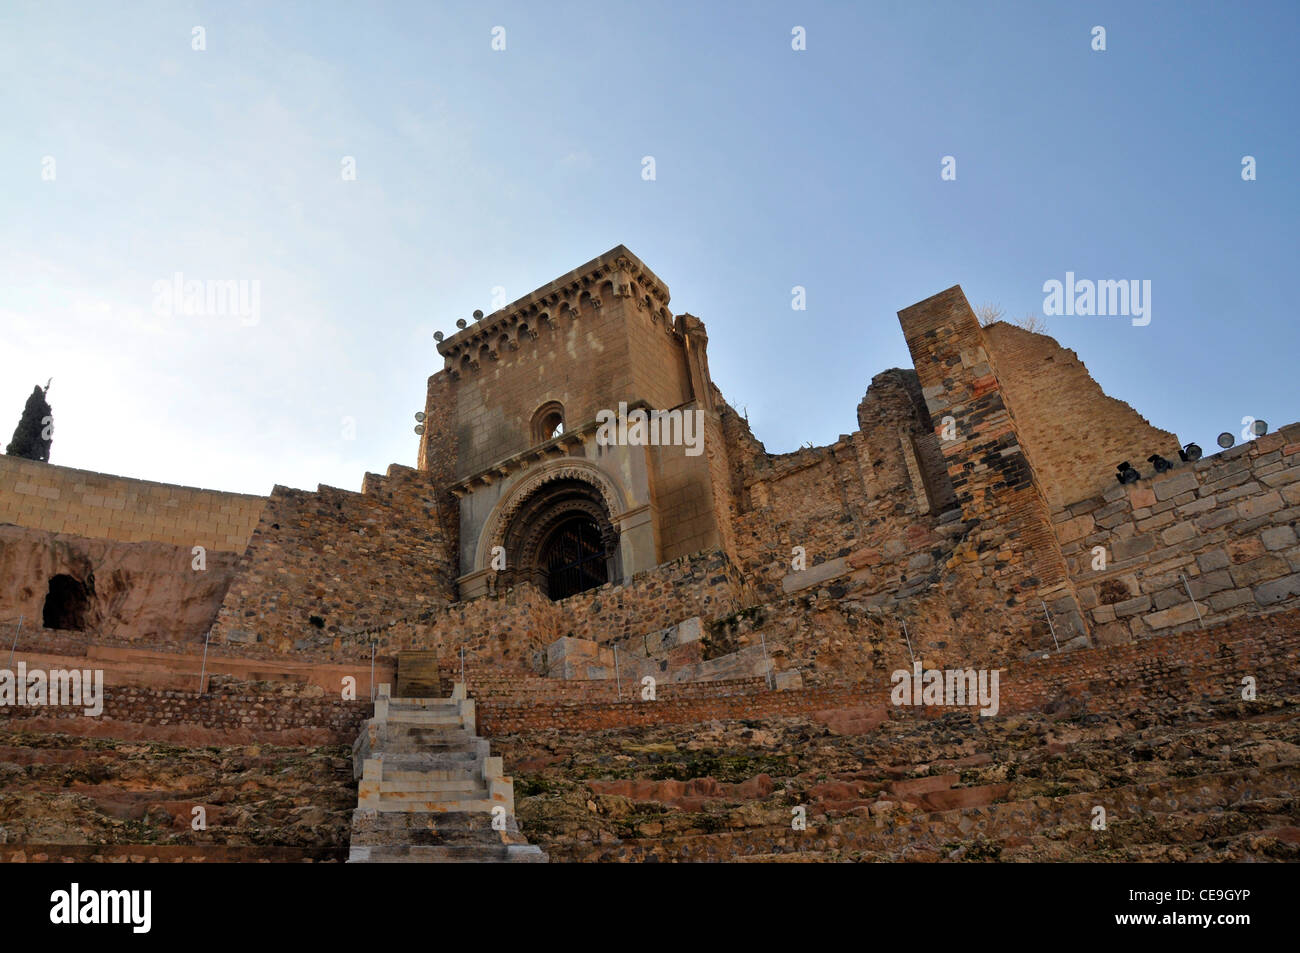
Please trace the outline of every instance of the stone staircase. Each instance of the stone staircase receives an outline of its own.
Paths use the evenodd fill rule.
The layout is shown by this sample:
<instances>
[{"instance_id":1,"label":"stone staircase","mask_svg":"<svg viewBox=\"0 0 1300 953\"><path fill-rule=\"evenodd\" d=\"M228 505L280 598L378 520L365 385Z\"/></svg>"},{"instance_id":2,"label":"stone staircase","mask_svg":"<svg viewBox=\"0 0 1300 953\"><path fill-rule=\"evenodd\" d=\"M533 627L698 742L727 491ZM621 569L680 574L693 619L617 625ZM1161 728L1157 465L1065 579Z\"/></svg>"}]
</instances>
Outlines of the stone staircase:
<instances>
[{"instance_id":1,"label":"stone staircase","mask_svg":"<svg viewBox=\"0 0 1300 953\"><path fill-rule=\"evenodd\" d=\"M365 724L353 747L354 775L358 782L358 806L354 813L349 862L545 862L549 858L520 834L515 816L512 778L503 775L502 758L491 756L489 742L475 734L475 701L466 697L464 684L456 684L449 699L391 697L389 684L380 685L373 718Z\"/></svg>"}]
</instances>

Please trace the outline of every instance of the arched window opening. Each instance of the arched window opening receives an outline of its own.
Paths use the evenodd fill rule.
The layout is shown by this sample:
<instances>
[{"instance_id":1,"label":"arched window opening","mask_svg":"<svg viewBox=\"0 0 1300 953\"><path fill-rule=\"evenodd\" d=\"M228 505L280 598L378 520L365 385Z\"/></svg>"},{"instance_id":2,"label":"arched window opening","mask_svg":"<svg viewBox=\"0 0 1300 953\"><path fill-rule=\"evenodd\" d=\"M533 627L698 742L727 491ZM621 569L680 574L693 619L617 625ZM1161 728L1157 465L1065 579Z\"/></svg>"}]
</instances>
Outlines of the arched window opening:
<instances>
[{"instance_id":1,"label":"arched window opening","mask_svg":"<svg viewBox=\"0 0 1300 953\"><path fill-rule=\"evenodd\" d=\"M60 574L51 577L43 611L43 628L64 630L85 631L89 607L89 599L85 586L78 580L70 575Z\"/></svg>"},{"instance_id":2,"label":"arched window opening","mask_svg":"<svg viewBox=\"0 0 1300 953\"><path fill-rule=\"evenodd\" d=\"M550 402L539 409L535 414L533 420L533 443L544 443L564 433L564 416L563 407L557 402Z\"/></svg>"}]
</instances>

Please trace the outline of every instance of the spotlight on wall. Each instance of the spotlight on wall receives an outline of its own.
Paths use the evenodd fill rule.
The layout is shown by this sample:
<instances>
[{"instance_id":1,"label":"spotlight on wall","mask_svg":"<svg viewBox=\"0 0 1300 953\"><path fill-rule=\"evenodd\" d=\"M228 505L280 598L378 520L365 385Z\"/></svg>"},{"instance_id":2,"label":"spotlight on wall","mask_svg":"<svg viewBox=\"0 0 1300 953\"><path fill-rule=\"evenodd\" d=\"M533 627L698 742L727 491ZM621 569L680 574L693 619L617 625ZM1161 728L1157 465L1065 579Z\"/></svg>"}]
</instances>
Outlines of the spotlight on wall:
<instances>
[{"instance_id":1,"label":"spotlight on wall","mask_svg":"<svg viewBox=\"0 0 1300 953\"><path fill-rule=\"evenodd\" d=\"M480 310L476 310L473 312L473 316L476 321L482 321L484 317L484 313Z\"/></svg>"},{"instance_id":2,"label":"spotlight on wall","mask_svg":"<svg viewBox=\"0 0 1300 953\"><path fill-rule=\"evenodd\" d=\"M423 435L425 429L422 424L417 424L414 428L414 432L418 435Z\"/></svg>"},{"instance_id":3,"label":"spotlight on wall","mask_svg":"<svg viewBox=\"0 0 1300 953\"><path fill-rule=\"evenodd\" d=\"M1153 463L1156 473L1162 473L1172 469L1173 465L1170 461L1157 454L1154 454L1148 458L1148 462Z\"/></svg>"},{"instance_id":4,"label":"spotlight on wall","mask_svg":"<svg viewBox=\"0 0 1300 953\"><path fill-rule=\"evenodd\" d=\"M467 325L466 319L461 318L456 320L456 325L458 329L464 329Z\"/></svg>"},{"instance_id":5,"label":"spotlight on wall","mask_svg":"<svg viewBox=\"0 0 1300 953\"><path fill-rule=\"evenodd\" d=\"M413 415L417 423L423 423L426 418L426 414L423 412L417 412Z\"/></svg>"},{"instance_id":6,"label":"spotlight on wall","mask_svg":"<svg viewBox=\"0 0 1300 953\"><path fill-rule=\"evenodd\" d=\"M1268 426L1266 422L1257 418L1252 425L1253 433L1257 436L1262 436L1268 433Z\"/></svg>"},{"instance_id":7,"label":"spotlight on wall","mask_svg":"<svg viewBox=\"0 0 1300 953\"><path fill-rule=\"evenodd\" d=\"M436 331L433 336L435 341L440 343L443 339L444 335L442 331Z\"/></svg>"},{"instance_id":8,"label":"spotlight on wall","mask_svg":"<svg viewBox=\"0 0 1300 953\"><path fill-rule=\"evenodd\" d=\"M1217 437L1216 441L1219 446L1224 449L1229 449L1235 444L1235 436L1229 432L1223 432Z\"/></svg>"},{"instance_id":9,"label":"spotlight on wall","mask_svg":"<svg viewBox=\"0 0 1300 953\"><path fill-rule=\"evenodd\" d=\"M1188 444L1182 449L1179 452L1180 459L1185 462L1194 462L1200 459L1203 454L1202 448L1193 442Z\"/></svg>"},{"instance_id":10,"label":"spotlight on wall","mask_svg":"<svg viewBox=\"0 0 1300 953\"><path fill-rule=\"evenodd\" d=\"M1137 482L1141 477L1139 472L1131 466L1130 462L1126 461L1118 465L1116 477L1121 484L1129 484Z\"/></svg>"}]
</instances>

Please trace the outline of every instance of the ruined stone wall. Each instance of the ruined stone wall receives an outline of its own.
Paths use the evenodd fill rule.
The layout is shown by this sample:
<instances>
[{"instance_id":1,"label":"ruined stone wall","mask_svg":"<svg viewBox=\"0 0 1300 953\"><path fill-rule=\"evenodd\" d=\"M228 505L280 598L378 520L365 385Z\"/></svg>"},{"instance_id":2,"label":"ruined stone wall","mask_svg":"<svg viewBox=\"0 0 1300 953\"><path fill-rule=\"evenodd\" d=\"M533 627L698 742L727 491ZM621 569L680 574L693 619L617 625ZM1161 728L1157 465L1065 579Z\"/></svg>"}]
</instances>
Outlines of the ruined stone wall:
<instances>
[{"instance_id":1,"label":"ruined stone wall","mask_svg":"<svg viewBox=\"0 0 1300 953\"><path fill-rule=\"evenodd\" d=\"M1056 515L1056 528L1083 607L1091 613L1095 637L1104 643L1124 642L1149 635L1198 627L1196 604L1206 624L1282 606L1300 598L1300 424L1294 424L1249 443L1127 486L1115 482L1103 493L1072 503ZM1094 547L1101 547L1105 562L1100 564Z\"/></svg>"},{"instance_id":2,"label":"ruined stone wall","mask_svg":"<svg viewBox=\"0 0 1300 953\"><path fill-rule=\"evenodd\" d=\"M1066 503L1094 495L1112 484L1117 463L1127 460L1140 469L1148 469L1147 458L1156 453L1176 462L1180 446L1176 434L1153 427L1126 403L1106 395L1073 350L1062 348L1054 339L1000 321L983 329L998 380L1025 444L1025 451L1051 508L1055 513Z\"/></svg>"},{"instance_id":3,"label":"ruined stone wall","mask_svg":"<svg viewBox=\"0 0 1300 953\"><path fill-rule=\"evenodd\" d=\"M732 472L743 482L734 527L738 560L756 594L766 599L840 575L890 562L903 555L918 556L937 544L933 531L942 512L951 507L953 496L939 452L925 442L933 440L913 373L893 369L876 376L857 411L862 429L830 446L776 456L767 455L730 408L722 416L730 456L741 462ZM811 575L801 576L793 570L793 547L802 546ZM914 572L933 566L933 554L909 567ZM852 567L847 562L854 551L863 553ZM889 576L878 570L881 583Z\"/></svg>"},{"instance_id":4,"label":"ruined stone wall","mask_svg":"<svg viewBox=\"0 0 1300 953\"><path fill-rule=\"evenodd\" d=\"M232 585L213 628L213 641L262 642L276 652L329 650L343 652L369 651L347 635L451 602L454 591L453 555L439 517L439 489L426 472L392 465L386 477L367 474L360 494L322 486L315 493L276 486L239 567L239 577Z\"/></svg>"},{"instance_id":5,"label":"ruined stone wall","mask_svg":"<svg viewBox=\"0 0 1300 953\"><path fill-rule=\"evenodd\" d=\"M960 287L955 286L899 312L899 319L920 380L930 418L940 432L940 445L963 519L974 525L955 557L966 574L979 577L1006 601L1004 613L1028 624L1039 600L1045 600L1068 638L1088 633L1072 589L1060 547L1050 521L1048 504L1022 444L1022 438L990 359L983 332ZM942 439L945 419L951 424L952 439Z\"/></svg>"},{"instance_id":6,"label":"ruined stone wall","mask_svg":"<svg viewBox=\"0 0 1300 953\"><path fill-rule=\"evenodd\" d=\"M1271 616L1237 620L1210 628L1123 646L1114 646L1008 663L999 667L999 716L1058 708L1091 711L1136 710L1166 698L1178 703L1239 699L1244 676L1253 676L1261 700L1293 692L1297 684L1296 660L1300 660L1300 612L1290 611ZM483 676L473 690L484 735L499 735L546 729L582 732L658 724L705 723L713 720L811 715L842 709L875 711L892 718L936 718L951 710L944 706L894 706L890 700L893 668L846 684L781 691L764 691L762 679L695 685L661 686L656 701L643 701L625 688L623 701L610 697L611 686L608 682L562 683L554 689L525 680L505 683ZM929 653L917 653L926 668L946 667ZM912 671L905 661L893 667Z\"/></svg>"},{"instance_id":7,"label":"ruined stone wall","mask_svg":"<svg viewBox=\"0 0 1300 953\"><path fill-rule=\"evenodd\" d=\"M125 542L159 542L187 548L202 546L211 551L242 552L266 502L264 497L229 493L151 482L56 466L0 454L0 524L8 523L37 530Z\"/></svg>"},{"instance_id":8,"label":"ruined stone wall","mask_svg":"<svg viewBox=\"0 0 1300 953\"><path fill-rule=\"evenodd\" d=\"M656 632L693 616L716 618L739 610L740 575L720 550L683 557L637 575L624 585L608 584L553 603L530 585L521 585L503 593L436 609L420 617L368 632L355 640L355 651L362 651L373 637L384 655L408 649L434 649L456 667L463 644L468 665L491 664L532 671L539 662L538 654L558 638L569 635L601 643Z\"/></svg>"},{"instance_id":9,"label":"ruined stone wall","mask_svg":"<svg viewBox=\"0 0 1300 953\"><path fill-rule=\"evenodd\" d=\"M292 731L310 731L321 741L338 744L351 744L363 721L373 713L370 701L348 702L332 699L213 693L202 695L186 692L127 686L105 687L102 716L87 718L82 707L20 706L12 705L0 706L0 724L18 725L27 720L90 722L120 722L175 726L191 726L209 731L225 729L264 735ZM61 730L47 727L42 730ZM75 728L64 729L77 733Z\"/></svg>"}]
</instances>

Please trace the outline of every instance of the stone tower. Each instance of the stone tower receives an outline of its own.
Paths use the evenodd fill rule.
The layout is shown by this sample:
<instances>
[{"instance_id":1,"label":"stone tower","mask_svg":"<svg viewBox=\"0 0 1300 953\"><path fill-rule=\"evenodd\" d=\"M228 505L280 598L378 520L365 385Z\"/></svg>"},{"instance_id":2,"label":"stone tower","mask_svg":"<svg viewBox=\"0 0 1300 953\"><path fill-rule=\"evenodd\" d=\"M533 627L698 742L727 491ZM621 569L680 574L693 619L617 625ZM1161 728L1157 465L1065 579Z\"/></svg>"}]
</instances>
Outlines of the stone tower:
<instances>
[{"instance_id":1,"label":"stone tower","mask_svg":"<svg viewBox=\"0 0 1300 953\"><path fill-rule=\"evenodd\" d=\"M527 580L555 599L607 582L619 582L677 556L720 547L727 532L724 494L726 464L708 367L703 323L688 315L672 316L668 287L624 246L619 246L439 342L444 368L430 378L419 466L449 487L459 507L459 598L469 599ZM638 410L661 425L601 431L601 422L638 419Z\"/></svg>"}]
</instances>

